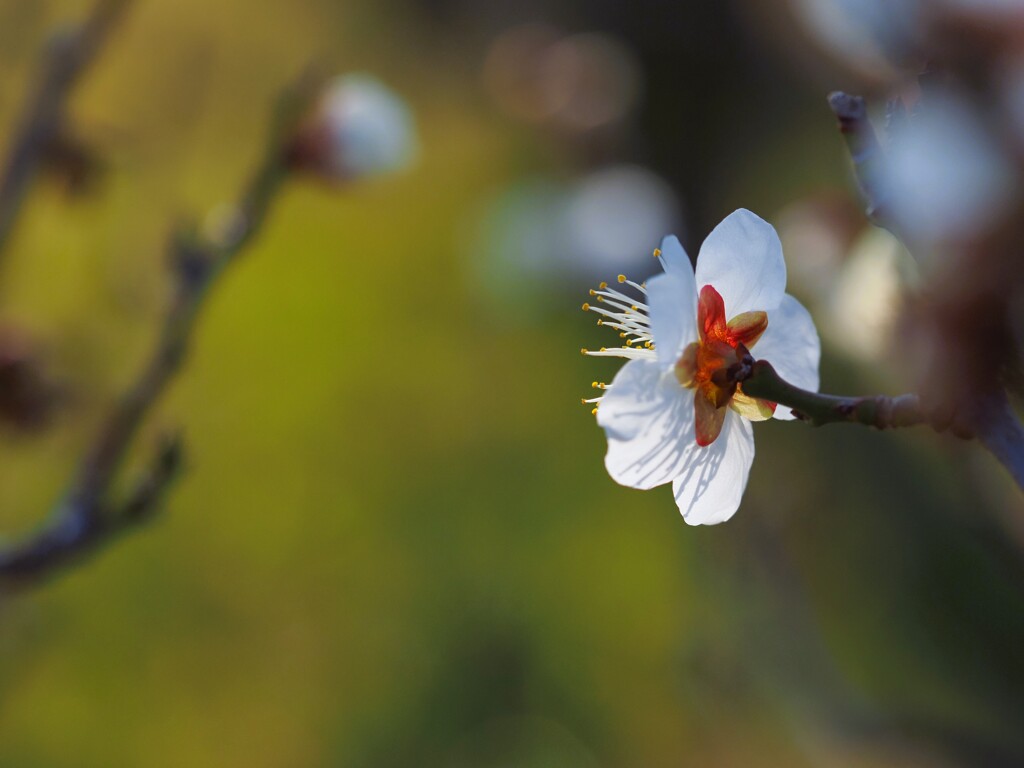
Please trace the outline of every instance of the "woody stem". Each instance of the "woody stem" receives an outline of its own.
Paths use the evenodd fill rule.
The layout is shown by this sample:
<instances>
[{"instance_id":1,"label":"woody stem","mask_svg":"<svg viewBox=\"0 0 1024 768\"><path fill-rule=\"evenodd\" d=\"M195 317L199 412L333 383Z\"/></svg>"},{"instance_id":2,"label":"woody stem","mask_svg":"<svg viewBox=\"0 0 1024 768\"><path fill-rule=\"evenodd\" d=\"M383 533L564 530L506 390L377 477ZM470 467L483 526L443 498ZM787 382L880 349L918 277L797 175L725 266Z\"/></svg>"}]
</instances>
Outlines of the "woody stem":
<instances>
[{"instance_id":1,"label":"woody stem","mask_svg":"<svg viewBox=\"0 0 1024 768\"><path fill-rule=\"evenodd\" d=\"M799 388L783 380L768 361L761 360L744 367L738 374L737 378L742 384L743 392L749 396L774 402L792 409L796 417L815 426L820 426L831 423L856 423L881 429L913 426L931 423L915 394L907 394L893 397L883 396L845 397L816 393Z\"/></svg>"}]
</instances>

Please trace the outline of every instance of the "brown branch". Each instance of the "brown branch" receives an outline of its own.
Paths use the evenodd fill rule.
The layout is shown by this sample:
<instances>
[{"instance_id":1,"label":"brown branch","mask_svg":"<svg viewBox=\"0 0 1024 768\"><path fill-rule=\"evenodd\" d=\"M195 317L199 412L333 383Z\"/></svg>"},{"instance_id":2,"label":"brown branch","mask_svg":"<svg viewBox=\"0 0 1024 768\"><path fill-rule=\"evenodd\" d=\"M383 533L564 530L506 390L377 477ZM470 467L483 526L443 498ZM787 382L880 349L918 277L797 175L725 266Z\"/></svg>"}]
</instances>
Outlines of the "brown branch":
<instances>
[{"instance_id":1,"label":"brown branch","mask_svg":"<svg viewBox=\"0 0 1024 768\"><path fill-rule=\"evenodd\" d=\"M26 585L58 568L75 562L113 538L148 520L159 507L159 502L180 473L182 447L180 439L176 437L165 441L158 451L149 469L143 474L130 494L117 509L101 509L99 501L90 501L82 497L69 497L56 508L52 521L31 537L15 546L0 552L0 584L5 588Z\"/></svg>"},{"instance_id":2,"label":"brown branch","mask_svg":"<svg viewBox=\"0 0 1024 768\"><path fill-rule=\"evenodd\" d=\"M107 497L143 420L181 368L201 310L212 286L261 228L275 199L288 175L287 155L288 141L295 124L320 87L317 78L306 75L281 98L262 162L237 203L230 230L214 240L202 240L190 232L178 231L171 239L170 250L176 278L175 295L153 354L135 382L108 415L83 460L70 489L50 521L38 531L0 553L0 585L32 582L109 540L115 534L150 517L177 471L181 449L177 440L167 444L152 469L125 501L112 505Z\"/></svg>"},{"instance_id":3,"label":"brown branch","mask_svg":"<svg viewBox=\"0 0 1024 768\"><path fill-rule=\"evenodd\" d=\"M893 397L883 396L845 397L822 394L801 389L783 380L768 361L760 360L739 371L737 377L745 394L786 406L792 409L796 417L816 427L832 423L854 423L881 429L906 427L931 423L923 409L917 396L910 394Z\"/></svg>"},{"instance_id":4,"label":"brown branch","mask_svg":"<svg viewBox=\"0 0 1024 768\"><path fill-rule=\"evenodd\" d=\"M38 83L16 132L0 178L0 253L8 240L30 184L43 163L48 152L66 130L66 102L75 84L99 53L116 23L122 16L131 0L98 0L90 16L77 27L54 36L49 42L41 63Z\"/></svg>"},{"instance_id":5,"label":"brown branch","mask_svg":"<svg viewBox=\"0 0 1024 768\"><path fill-rule=\"evenodd\" d=\"M1024 428L1014 412L1004 392L1000 390L978 398L968 414L959 414L953 422L924 407L917 395L845 397L822 394L801 389L783 380L767 360L755 361L748 357L730 373L741 384L744 394L790 407L797 418L815 426L833 423L854 423L881 429L928 425L939 432L949 427L958 436L975 438L983 445L1004 465L1020 488L1024 491Z\"/></svg>"}]
</instances>

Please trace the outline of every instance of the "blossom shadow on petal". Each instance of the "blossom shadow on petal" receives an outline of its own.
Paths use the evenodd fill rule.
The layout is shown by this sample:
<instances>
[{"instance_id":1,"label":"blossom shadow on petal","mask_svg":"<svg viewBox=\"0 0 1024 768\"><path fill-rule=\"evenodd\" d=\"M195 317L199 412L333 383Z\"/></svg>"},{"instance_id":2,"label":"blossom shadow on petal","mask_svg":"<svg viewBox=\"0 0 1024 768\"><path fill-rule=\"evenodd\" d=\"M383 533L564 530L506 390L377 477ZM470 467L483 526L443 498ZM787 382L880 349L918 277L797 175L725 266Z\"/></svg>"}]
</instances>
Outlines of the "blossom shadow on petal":
<instances>
[{"instance_id":1,"label":"blossom shadow on petal","mask_svg":"<svg viewBox=\"0 0 1024 768\"><path fill-rule=\"evenodd\" d=\"M598 419L608 438L607 468L612 477L621 484L640 489L652 488L672 481L685 467L687 445L694 444L692 395L680 387L671 373L663 374L656 365L643 361L628 364L621 370L598 409Z\"/></svg>"},{"instance_id":2,"label":"blossom shadow on petal","mask_svg":"<svg viewBox=\"0 0 1024 768\"><path fill-rule=\"evenodd\" d=\"M730 518L738 508L745 488L754 453L753 433L750 423L739 415L730 413L719 439L706 448L695 447L689 454L686 468L673 483L674 496L686 522L693 525L721 523Z\"/></svg>"},{"instance_id":3,"label":"blossom shadow on petal","mask_svg":"<svg viewBox=\"0 0 1024 768\"><path fill-rule=\"evenodd\" d=\"M677 482L686 487L696 478L697 486L691 503L696 504L704 495L711 486L718 473L724 459L725 453L724 448L715 449L715 443L703 448L695 443L687 451L687 458L684 472L677 478Z\"/></svg>"}]
</instances>

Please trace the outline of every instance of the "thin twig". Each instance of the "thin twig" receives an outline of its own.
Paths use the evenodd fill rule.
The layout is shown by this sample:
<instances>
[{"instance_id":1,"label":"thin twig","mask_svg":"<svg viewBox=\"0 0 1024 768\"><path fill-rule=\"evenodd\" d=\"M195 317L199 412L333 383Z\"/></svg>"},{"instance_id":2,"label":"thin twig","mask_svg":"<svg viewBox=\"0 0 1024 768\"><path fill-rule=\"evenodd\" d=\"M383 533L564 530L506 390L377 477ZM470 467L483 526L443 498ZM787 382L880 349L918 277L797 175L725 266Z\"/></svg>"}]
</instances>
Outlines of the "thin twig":
<instances>
[{"instance_id":1,"label":"thin twig","mask_svg":"<svg viewBox=\"0 0 1024 768\"><path fill-rule=\"evenodd\" d=\"M894 226L887 216L884 193L879 182L879 169L885 161L885 155L868 117L865 100L861 97L836 91L827 96L829 105L838 120L840 131L846 143L858 184L865 199L867 216L876 224L896 234Z\"/></svg>"},{"instance_id":2,"label":"thin twig","mask_svg":"<svg viewBox=\"0 0 1024 768\"><path fill-rule=\"evenodd\" d=\"M6 243L32 180L45 159L46 154L67 128L65 111L68 97L77 80L95 59L116 23L122 16L131 0L98 0L90 16L77 27L54 36L49 42L41 64L38 84L26 108L21 123L16 132L0 178L0 252Z\"/></svg>"},{"instance_id":3,"label":"thin twig","mask_svg":"<svg viewBox=\"0 0 1024 768\"><path fill-rule=\"evenodd\" d=\"M23 586L56 569L76 561L116 536L148 520L158 508L160 500L180 473L182 446L180 439L176 437L166 440L157 452L148 471L143 474L129 496L117 510L99 510L99 502L91 503L81 497L68 497L57 508L51 522L30 538L0 553L0 584L7 588L17 585Z\"/></svg>"},{"instance_id":4,"label":"thin twig","mask_svg":"<svg viewBox=\"0 0 1024 768\"><path fill-rule=\"evenodd\" d=\"M18 584L36 580L110 539L116 533L150 516L177 471L181 449L178 441L171 442L127 500L113 505L107 497L137 432L148 413L181 368L201 310L212 286L260 229L268 215L270 206L288 175L287 154L290 131L319 86L314 77L305 76L281 100L262 162L236 205L231 228L214 241L202 240L191 233L179 232L172 237L170 249L177 282L175 295L153 354L133 385L113 408L83 460L67 495L46 526L26 539L0 552L0 584Z\"/></svg>"}]
</instances>

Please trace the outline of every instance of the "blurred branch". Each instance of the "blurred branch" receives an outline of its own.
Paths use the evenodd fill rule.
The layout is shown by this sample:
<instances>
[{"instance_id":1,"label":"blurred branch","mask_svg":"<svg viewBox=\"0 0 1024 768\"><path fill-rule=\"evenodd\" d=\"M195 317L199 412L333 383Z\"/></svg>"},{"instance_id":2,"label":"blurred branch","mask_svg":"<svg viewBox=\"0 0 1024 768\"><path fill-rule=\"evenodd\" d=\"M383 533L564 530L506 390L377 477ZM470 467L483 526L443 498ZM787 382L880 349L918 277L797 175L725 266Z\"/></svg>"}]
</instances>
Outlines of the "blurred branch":
<instances>
[{"instance_id":1,"label":"blurred branch","mask_svg":"<svg viewBox=\"0 0 1024 768\"><path fill-rule=\"evenodd\" d=\"M847 146L853 165L857 181L866 202L866 213L874 223L897 234L884 209L884 196L879 186L877 169L885 160L884 151L868 118L865 100L861 97L836 91L828 95L828 102L839 123L839 127Z\"/></svg>"},{"instance_id":2,"label":"blurred branch","mask_svg":"<svg viewBox=\"0 0 1024 768\"><path fill-rule=\"evenodd\" d=\"M156 347L142 373L108 415L80 466L69 493L48 524L24 541L0 551L0 584L34 581L110 539L112 535L150 517L180 466L181 445L177 439L167 442L153 465L126 500L111 505L106 498L137 432L148 413L181 368L201 309L211 288L227 266L235 260L264 224L271 204L288 175L287 153L293 128L317 92L320 79L307 74L282 97L275 112L271 133L260 165L235 206L228 227L214 239L202 239L191 231L178 231L171 237L170 252L176 279L175 294Z\"/></svg>"},{"instance_id":3,"label":"blurred branch","mask_svg":"<svg viewBox=\"0 0 1024 768\"><path fill-rule=\"evenodd\" d=\"M780 377L769 362L762 360L753 363L741 372L738 378L746 395L778 403L792 409L796 417L816 426L832 423L856 423L881 429L913 426L930 423L916 395L908 394L895 397L880 396L860 397L842 397L811 392L791 385Z\"/></svg>"},{"instance_id":4,"label":"blurred branch","mask_svg":"<svg viewBox=\"0 0 1024 768\"><path fill-rule=\"evenodd\" d=\"M174 438L166 441L158 451L148 471L144 473L127 499L116 510L100 510L100 502L74 493L58 506L52 522L23 542L0 552L0 585L25 584L81 557L118 535L147 520L157 510L159 500L179 474L182 454L181 440Z\"/></svg>"},{"instance_id":5,"label":"blurred branch","mask_svg":"<svg viewBox=\"0 0 1024 768\"><path fill-rule=\"evenodd\" d=\"M1000 390L981 399L971 419L978 439L1008 470L1019 487L1024 491L1024 428L1014 412L1004 391Z\"/></svg>"},{"instance_id":6,"label":"blurred branch","mask_svg":"<svg viewBox=\"0 0 1024 768\"><path fill-rule=\"evenodd\" d=\"M37 88L26 108L20 125L16 132L0 178L0 253L8 240L22 203L32 180L43 163L47 154L66 130L66 103L72 88L102 48L111 31L126 9L131 0L98 0L89 17L78 27L56 34L49 42L42 60Z\"/></svg>"}]
</instances>

